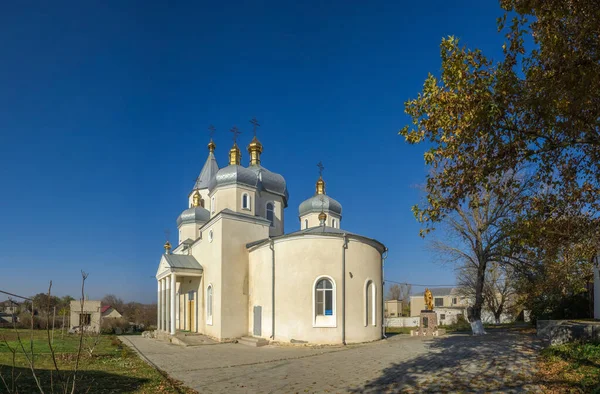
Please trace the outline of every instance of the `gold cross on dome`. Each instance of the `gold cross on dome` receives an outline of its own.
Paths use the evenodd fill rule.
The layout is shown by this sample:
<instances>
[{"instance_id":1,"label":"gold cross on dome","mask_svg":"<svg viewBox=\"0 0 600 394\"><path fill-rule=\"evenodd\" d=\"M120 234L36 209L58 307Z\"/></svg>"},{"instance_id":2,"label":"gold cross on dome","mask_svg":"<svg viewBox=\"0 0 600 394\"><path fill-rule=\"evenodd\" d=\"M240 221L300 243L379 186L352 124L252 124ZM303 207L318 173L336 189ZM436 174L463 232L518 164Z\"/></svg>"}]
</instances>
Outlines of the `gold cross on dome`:
<instances>
[{"instance_id":1,"label":"gold cross on dome","mask_svg":"<svg viewBox=\"0 0 600 394\"><path fill-rule=\"evenodd\" d=\"M236 143L238 135L241 134L241 131L235 126L229 131L233 133L233 139L234 143Z\"/></svg>"},{"instance_id":2,"label":"gold cross on dome","mask_svg":"<svg viewBox=\"0 0 600 394\"><path fill-rule=\"evenodd\" d=\"M317 166L319 169L319 174L322 178L322 173L325 167L323 165L321 161L317 164Z\"/></svg>"},{"instance_id":3,"label":"gold cross on dome","mask_svg":"<svg viewBox=\"0 0 600 394\"><path fill-rule=\"evenodd\" d=\"M260 125L256 118L254 116L250 121L251 124L253 124L253 129L254 137L256 137L256 132L258 127L260 127Z\"/></svg>"}]
</instances>

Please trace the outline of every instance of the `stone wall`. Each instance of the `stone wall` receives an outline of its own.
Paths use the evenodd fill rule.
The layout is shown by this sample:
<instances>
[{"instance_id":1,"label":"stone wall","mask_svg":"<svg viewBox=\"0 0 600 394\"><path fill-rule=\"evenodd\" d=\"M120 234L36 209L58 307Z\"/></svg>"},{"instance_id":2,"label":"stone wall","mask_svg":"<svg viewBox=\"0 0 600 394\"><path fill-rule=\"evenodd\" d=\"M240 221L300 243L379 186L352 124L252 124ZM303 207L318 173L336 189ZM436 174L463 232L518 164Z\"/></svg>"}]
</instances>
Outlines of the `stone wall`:
<instances>
[{"instance_id":1,"label":"stone wall","mask_svg":"<svg viewBox=\"0 0 600 394\"><path fill-rule=\"evenodd\" d=\"M600 322L596 321L557 320L537 320L537 336L550 342L551 345L555 345L562 344L578 340L587 341L600 341Z\"/></svg>"}]
</instances>

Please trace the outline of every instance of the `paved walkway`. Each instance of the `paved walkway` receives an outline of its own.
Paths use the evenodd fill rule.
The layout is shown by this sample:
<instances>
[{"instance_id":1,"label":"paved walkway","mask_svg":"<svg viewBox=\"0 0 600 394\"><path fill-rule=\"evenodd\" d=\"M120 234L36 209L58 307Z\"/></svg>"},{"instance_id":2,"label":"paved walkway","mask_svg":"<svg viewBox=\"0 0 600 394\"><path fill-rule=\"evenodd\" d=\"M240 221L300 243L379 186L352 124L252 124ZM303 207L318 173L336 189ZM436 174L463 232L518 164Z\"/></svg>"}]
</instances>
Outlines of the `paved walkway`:
<instances>
[{"instance_id":1,"label":"paved walkway","mask_svg":"<svg viewBox=\"0 0 600 394\"><path fill-rule=\"evenodd\" d=\"M427 339L399 336L369 344L322 348L274 346L254 348L238 344L225 344L184 348L150 339L135 336L120 337L123 341L172 377L203 393L250 393L287 392L291 393L320 392L340 393L345 392L483 392L538 392L538 387L531 384L539 342L532 336L503 330L480 338L467 335L451 335L441 338Z\"/></svg>"}]
</instances>

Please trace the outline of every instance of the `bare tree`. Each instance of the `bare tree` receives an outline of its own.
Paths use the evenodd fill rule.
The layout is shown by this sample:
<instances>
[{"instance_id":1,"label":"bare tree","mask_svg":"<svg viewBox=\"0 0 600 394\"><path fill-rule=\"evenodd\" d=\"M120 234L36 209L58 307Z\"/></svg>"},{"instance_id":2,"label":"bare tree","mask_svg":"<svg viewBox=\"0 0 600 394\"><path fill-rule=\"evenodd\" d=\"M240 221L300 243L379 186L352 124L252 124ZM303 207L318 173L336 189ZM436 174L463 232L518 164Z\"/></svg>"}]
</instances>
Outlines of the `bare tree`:
<instances>
[{"instance_id":1,"label":"bare tree","mask_svg":"<svg viewBox=\"0 0 600 394\"><path fill-rule=\"evenodd\" d=\"M386 300L401 300L402 290L399 284L394 284L388 289L388 293L386 297Z\"/></svg>"},{"instance_id":2,"label":"bare tree","mask_svg":"<svg viewBox=\"0 0 600 394\"><path fill-rule=\"evenodd\" d=\"M458 269L468 273L467 277L470 282L469 287L473 289L474 304L470 309L469 317L474 335L485 334L481 320L481 311L485 301L485 293L484 288L488 266L492 263L500 263L508 259L506 244L509 240L511 234L506 228L518 210L522 191L512 187L511 177L507 177L503 182L506 186L503 195L499 196L486 190L480 190L478 194L472 196L463 204L456 207L455 211L444 219L444 226L447 236L447 241L437 240L433 242L433 247L439 254L444 262L454 263Z\"/></svg>"},{"instance_id":3,"label":"bare tree","mask_svg":"<svg viewBox=\"0 0 600 394\"><path fill-rule=\"evenodd\" d=\"M494 316L496 324L501 324L501 317L503 313L513 313L512 307L515 305L514 277L511 266L497 263L491 262L486 271L483 291L484 305ZM476 271L467 266L458 268L457 278L459 294L470 299L474 299L477 279Z\"/></svg>"}]
</instances>

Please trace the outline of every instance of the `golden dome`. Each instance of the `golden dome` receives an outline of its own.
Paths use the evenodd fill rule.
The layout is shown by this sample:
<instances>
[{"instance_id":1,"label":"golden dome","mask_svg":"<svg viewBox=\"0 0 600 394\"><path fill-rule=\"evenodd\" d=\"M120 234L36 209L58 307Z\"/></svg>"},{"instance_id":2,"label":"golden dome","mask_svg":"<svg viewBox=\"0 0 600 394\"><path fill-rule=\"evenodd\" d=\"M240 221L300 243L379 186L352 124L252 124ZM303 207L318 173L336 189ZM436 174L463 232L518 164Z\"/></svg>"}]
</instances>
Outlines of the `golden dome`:
<instances>
[{"instance_id":1,"label":"golden dome","mask_svg":"<svg viewBox=\"0 0 600 394\"><path fill-rule=\"evenodd\" d=\"M211 139L208 145L207 144L209 151L209 152L213 153L216 147L216 144L213 142L212 137Z\"/></svg>"},{"instance_id":2,"label":"golden dome","mask_svg":"<svg viewBox=\"0 0 600 394\"><path fill-rule=\"evenodd\" d=\"M263 150L263 147L259 140L258 140L255 135L254 137L250 144L249 144L247 149L250 155L250 165L259 165L260 163L260 156Z\"/></svg>"},{"instance_id":3,"label":"golden dome","mask_svg":"<svg viewBox=\"0 0 600 394\"><path fill-rule=\"evenodd\" d=\"M316 194L326 194L325 191L325 182L321 176L320 177L316 183Z\"/></svg>"},{"instance_id":4,"label":"golden dome","mask_svg":"<svg viewBox=\"0 0 600 394\"><path fill-rule=\"evenodd\" d=\"M172 247L169 241L167 240L165 244L164 243L165 254L169 254Z\"/></svg>"},{"instance_id":5,"label":"golden dome","mask_svg":"<svg viewBox=\"0 0 600 394\"><path fill-rule=\"evenodd\" d=\"M241 159L241 152L239 148L235 142L232 148L230 149L229 154L229 165L240 165Z\"/></svg>"},{"instance_id":6,"label":"golden dome","mask_svg":"<svg viewBox=\"0 0 600 394\"><path fill-rule=\"evenodd\" d=\"M327 218L327 214L325 214L322 210L321 212L318 216L319 221L324 222Z\"/></svg>"},{"instance_id":7,"label":"golden dome","mask_svg":"<svg viewBox=\"0 0 600 394\"><path fill-rule=\"evenodd\" d=\"M197 207L202 205L202 199L200 194L198 190L196 190L193 195L193 198L192 207Z\"/></svg>"}]
</instances>

